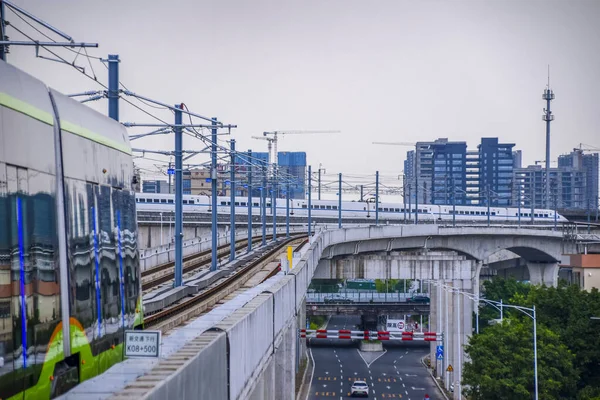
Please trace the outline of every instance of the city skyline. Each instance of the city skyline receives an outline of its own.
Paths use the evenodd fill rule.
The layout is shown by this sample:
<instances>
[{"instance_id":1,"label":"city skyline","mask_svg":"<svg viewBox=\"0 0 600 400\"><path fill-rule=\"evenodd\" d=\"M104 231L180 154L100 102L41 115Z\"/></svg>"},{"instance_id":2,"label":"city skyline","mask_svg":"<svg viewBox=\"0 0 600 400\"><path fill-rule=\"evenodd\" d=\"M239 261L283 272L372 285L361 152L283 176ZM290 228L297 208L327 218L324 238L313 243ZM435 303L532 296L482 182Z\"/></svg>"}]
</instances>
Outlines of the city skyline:
<instances>
[{"instance_id":1,"label":"city skyline","mask_svg":"<svg viewBox=\"0 0 600 400\"><path fill-rule=\"evenodd\" d=\"M595 117L594 106L600 83L590 78L600 67L600 56L589 51L600 38L600 30L594 22L600 17L600 4L588 0L568 4L551 0L538 7L535 2L422 2L380 2L376 8L361 2L286 4L263 1L250 6L241 2L225 5L213 2L181 2L176 9L160 7L159 3L138 2L100 4L25 0L16 3L72 35L76 40L100 42L100 48L88 50L97 58L119 53L121 81L131 90L169 103L184 102L191 110L239 125L233 134L241 150L266 151L266 143L251 140L251 136L278 129L338 129L343 133L284 138L280 143L280 150L306 151L313 168L320 163L331 173L361 174L399 174L403 165L397 149L371 145L371 141L413 141L446 137L463 140L472 148L481 136L497 137L523 150L525 165L544 158L545 125L541 117L545 104L541 97L547 82L547 67L550 63L551 85L556 95L551 140L552 159L581 143L596 145L600 123ZM96 84L67 66L34 58L33 48L12 47L8 61L68 94L98 88ZM135 145L146 148L167 148L173 145L171 136L144 139ZM146 121L148 117L122 101L121 121ZM126 23L134 16L150 21L159 17L163 23L159 31ZM209 21L221 15L229 15L230 24L195 24L192 17L200 11ZM78 61L105 83L107 71L94 59L89 67L83 55ZM172 118L169 112L145 107L160 118ZM28 27L9 13L12 24L27 31ZM106 114L106 101L88 104ZM201 145L185 138L185 146L196 151ZM170 41L176 37L182 51L176 53ZM152 168L153 161L143 161L144 166ZM88 15L83 24L78 15Z\"/></svg>"}]
</instances>

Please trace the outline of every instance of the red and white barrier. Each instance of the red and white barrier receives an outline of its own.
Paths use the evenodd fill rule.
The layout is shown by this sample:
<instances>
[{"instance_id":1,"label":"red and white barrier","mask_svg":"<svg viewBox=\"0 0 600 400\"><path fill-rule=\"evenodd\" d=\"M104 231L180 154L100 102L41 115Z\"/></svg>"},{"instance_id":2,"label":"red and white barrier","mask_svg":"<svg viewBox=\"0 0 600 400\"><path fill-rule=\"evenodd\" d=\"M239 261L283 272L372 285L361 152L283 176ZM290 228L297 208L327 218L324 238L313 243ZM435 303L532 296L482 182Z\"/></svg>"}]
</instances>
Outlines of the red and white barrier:
<instances>
[{"instance_id":1,"label":"red and white barrier","mask_svg":"<svg viewBox=\"0 0 600 400\"><path fill-rule=\"evenodd\" d=\"M442 334L435 332L417 332L407 331L403 332L377 331L363 331L341 330L328 330L322 329L318 330L300 329L300 338L307 338L330 339L344 339L349 340L353 339L366 340L378 340L382 341L387 340L416 341L442 341Z\"/></svg>"}]
</instances>

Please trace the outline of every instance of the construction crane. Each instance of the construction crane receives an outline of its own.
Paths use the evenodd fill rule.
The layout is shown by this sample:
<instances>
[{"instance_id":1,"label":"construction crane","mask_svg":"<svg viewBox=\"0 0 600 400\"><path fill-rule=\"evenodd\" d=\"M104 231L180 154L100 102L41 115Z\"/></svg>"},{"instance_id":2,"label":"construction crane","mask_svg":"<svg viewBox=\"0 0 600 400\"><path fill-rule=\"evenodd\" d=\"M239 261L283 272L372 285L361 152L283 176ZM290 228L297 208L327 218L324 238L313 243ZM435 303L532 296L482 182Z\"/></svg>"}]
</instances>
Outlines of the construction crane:
<instances>
[{"instance_id":1,"label":"construction crane","mask_svg":"<svg viewBox=\"0 0 600 400\"><path fill-rule=\"evenodd\" d=\"M407 146L416 146L416 143L404 142L372 142L372 144L381 145L388 145Z\"/></svg>"},{"instance_id":2,"label":"construction crane","mask_svg":"<svg viewBox=\"0 0 600 400\"><path fill-rule=\"evenodd\" d=\"M600 151L600 148L589 145L582 143L580 143L578 148L575 148L572 150L577 151L582 151L580 152L587 151Z\"/></svg>"},{"instance_id":3,"label":"construction crane","mask_svg":"<svg viewBox=\"0 0 600 400\"><path fill-rule=\"evenodd\" d=\"M277 131L263 132L263 136L259 139L268 140L269 142L269 156L273 164L277 164L278 138L279 135L296 134L308 134L331 133L341 133L337 130L287 130L285 131ZM273 155L271 157L271 147L273 151ZM258 139L260 138L253 136L253 138Z\"/></svg>"}]
</instances>

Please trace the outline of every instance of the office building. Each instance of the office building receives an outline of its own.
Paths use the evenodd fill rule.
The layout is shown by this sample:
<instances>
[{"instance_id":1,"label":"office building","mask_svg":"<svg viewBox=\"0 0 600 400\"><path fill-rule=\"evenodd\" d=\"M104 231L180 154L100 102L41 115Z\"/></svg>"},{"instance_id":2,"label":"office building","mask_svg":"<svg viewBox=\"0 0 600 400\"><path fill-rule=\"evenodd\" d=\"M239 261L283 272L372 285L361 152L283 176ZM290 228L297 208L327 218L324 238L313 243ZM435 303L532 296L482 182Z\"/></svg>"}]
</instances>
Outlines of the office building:
<instances>
[{"instance_id":1,"label":"office building","mask_svg":"<svg viewBox=\"0 0 600 400\"><path fill-rule=\"evenodd\" d=\"M278 169L281 174L283 174L280 180L282 181L281 186L278 191L278 197L286 197L285 192L289 185L290 195L290 199L305 199L306 167L307 165L305 152L278 152Z\"/></svg>"}]
</instances>

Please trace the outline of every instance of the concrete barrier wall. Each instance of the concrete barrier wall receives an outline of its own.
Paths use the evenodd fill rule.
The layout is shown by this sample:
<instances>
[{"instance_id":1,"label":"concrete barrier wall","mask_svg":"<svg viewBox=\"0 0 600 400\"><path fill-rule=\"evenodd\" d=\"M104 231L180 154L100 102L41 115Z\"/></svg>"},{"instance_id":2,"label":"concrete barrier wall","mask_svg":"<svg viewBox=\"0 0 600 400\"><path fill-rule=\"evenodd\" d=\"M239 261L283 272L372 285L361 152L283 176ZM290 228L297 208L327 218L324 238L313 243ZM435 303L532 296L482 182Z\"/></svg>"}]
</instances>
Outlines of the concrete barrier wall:
<instances>
[{"instance_id":1,"label":"concrete barrier wall","mask_svg":"<svg viewBox=\"0 0 600 400\"><path fill-rule=\"evenodd\" d=\"M161 246L145 249L139 251L140 257L140 264L141 272L159 265L174 261L175 247L174 243L170 243ZM199 237L187 240L183 242L183 257L212 249L212 238L208 236L206 237ZM230 243L230 235L227 231L226 233L220 233L217 238L218 247ZM247 229L236 230L236 240L247 239ZM307 227L291 226L290 233L302 232L306 231ZM258 237L262 235L262 228L253 229L253 237ZM267 234L272 234L272 227L267 229ZM278 228L278 235L282 235L281 228ZM285 228L283 233L285 236Z\"/></svg>"}]
</instances>

